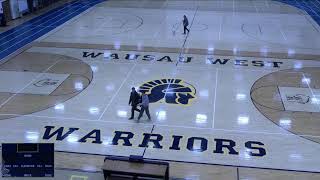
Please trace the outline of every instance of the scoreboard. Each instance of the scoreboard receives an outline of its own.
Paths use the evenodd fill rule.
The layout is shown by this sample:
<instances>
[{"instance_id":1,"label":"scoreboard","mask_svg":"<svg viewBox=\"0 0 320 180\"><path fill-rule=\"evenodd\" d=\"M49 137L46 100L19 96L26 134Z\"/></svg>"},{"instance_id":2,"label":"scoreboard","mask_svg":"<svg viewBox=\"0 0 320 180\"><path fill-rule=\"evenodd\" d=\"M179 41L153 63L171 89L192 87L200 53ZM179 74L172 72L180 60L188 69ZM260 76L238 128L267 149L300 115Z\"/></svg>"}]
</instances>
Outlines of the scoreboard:
<instances>
[{"instance_id":1,"label":"scoreboard","mask_svg":"<svg viewBox=\"0 0 320 180\"><path fill-rule=\"evenodd\" d=\"M54 177L54 143L23 143L19 144L7 143L3 143L2 146L2 177Z\"/></svg>"}]
</instances>

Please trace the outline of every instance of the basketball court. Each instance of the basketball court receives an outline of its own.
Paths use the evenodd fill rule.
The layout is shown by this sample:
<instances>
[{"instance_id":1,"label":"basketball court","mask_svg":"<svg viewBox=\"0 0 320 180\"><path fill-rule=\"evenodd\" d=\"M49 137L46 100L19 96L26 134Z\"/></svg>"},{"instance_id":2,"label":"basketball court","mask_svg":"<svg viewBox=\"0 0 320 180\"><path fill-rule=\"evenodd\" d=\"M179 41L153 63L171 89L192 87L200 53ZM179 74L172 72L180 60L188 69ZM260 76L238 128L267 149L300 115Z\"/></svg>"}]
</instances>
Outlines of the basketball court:
<instances>
[{"instance_id":1,"label":"basketball court","mask_svg":"<svg viewBox=\"0 0 320 180\"><path fill-rule=\"evenodd\" d=\"M139 155L145 158L168 161L172 167L172 179L242 179L319 179L320 123L320 48L319 24L302 10L277 1L262 0L258 1L104 1L84 10L39 37L1 60L0 69L0 143L17 142L54 142L56 153L56 179L86 180L103 178L100 167L104 155L126 156ZM151 121L144 115L139 122L137 111L133 120L129 120L131 108L128 103L132 86L149 95ZM181 22L184 14L189 18L190 33L184 36ZM31 24L37 28L41 26L40 21Z\"/></svg>"}]
</instances>

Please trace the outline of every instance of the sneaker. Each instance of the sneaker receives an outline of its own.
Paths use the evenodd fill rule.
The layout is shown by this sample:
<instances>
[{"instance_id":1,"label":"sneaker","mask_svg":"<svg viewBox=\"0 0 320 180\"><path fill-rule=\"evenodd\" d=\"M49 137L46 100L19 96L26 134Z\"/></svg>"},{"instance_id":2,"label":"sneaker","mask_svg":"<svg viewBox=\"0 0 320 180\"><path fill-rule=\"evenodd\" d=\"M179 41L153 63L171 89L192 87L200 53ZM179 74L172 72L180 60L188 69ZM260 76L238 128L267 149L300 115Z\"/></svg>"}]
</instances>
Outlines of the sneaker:
<instances>
[{"instance_id":1,"label":"sneaker","mask_svg":"<svg viewBox=\"0 0 320 180\"><path fill-rule=\"evenodd\" d=\"M131 120L134 118L132 117L130 118L128 119Z\"/></svg>"}]
</instances>

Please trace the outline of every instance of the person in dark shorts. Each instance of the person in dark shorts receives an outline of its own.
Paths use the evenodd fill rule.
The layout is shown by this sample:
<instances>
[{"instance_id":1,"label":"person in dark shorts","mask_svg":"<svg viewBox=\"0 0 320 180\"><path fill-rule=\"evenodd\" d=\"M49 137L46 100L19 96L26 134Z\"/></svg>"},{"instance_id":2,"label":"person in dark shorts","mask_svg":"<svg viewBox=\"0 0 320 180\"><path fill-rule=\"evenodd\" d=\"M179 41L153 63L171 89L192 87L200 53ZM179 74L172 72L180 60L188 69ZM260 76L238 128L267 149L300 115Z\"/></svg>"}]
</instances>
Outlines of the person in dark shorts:
<instances>
[{"instance_id":1,"label":"person in dark shorts","mask_svg":"<svg viewBox=\"0 0 320 180\"><path fill-rule=\"evenodd\" d=\"M136 111L140 112L140 111L137 107L140 102L140 96L138 92L137 93L134 87L132 87L132 91L131 92L129 101L129 105L131 105L131 117L128 119L133 119L134 117L134 111Z\"/></svg>"}]
</instances>

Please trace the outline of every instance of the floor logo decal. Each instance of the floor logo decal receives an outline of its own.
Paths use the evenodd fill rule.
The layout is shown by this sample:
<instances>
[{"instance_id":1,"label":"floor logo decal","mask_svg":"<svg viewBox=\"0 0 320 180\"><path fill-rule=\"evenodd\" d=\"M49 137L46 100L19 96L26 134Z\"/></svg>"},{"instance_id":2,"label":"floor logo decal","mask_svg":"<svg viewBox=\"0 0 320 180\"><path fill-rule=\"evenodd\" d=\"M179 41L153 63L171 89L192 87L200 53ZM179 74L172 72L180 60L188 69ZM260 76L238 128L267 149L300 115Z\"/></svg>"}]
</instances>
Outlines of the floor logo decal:
<instances>
[{"instance_id":1,"label":"floor logo decal","mask_svg":"<svg viewBox=\"0 0 320 180\"><path fill-rule=\"evenodd\" d=\"M149 95L150 104L151 103L159 102L163 103L179 105L190 105L192 101L196 98L196 90L191 84L187 83L180 79L161 79L157 80L153 80L145 83L140 86L139 89L140 92L144 92Z\"/></svg>"},{"instance_id":2,"label":"floor logo decal","mask_svg":"<svg viewBox=\"0 0 320 180\"><path fill-rule=\"evenodd\" d=\"M43 79L38 81L39 82L34 83L34 86L39 87L48 86L55 85L60 81L58 80L48 79L47 77L47 79Z\"/></svg>"},{"instance_id":3,"label":"floor logo decal","mask_svg":"<svg viewBox=\"0 0 320 180\"><path fill-rule=\"evenodd\" d=\"M297 94L293 96L287 95L286 96L286 100L289 102L295 103L306 104L309 102L310 98L309 96L302 94Z\"/></svg>"}]
</instances>

